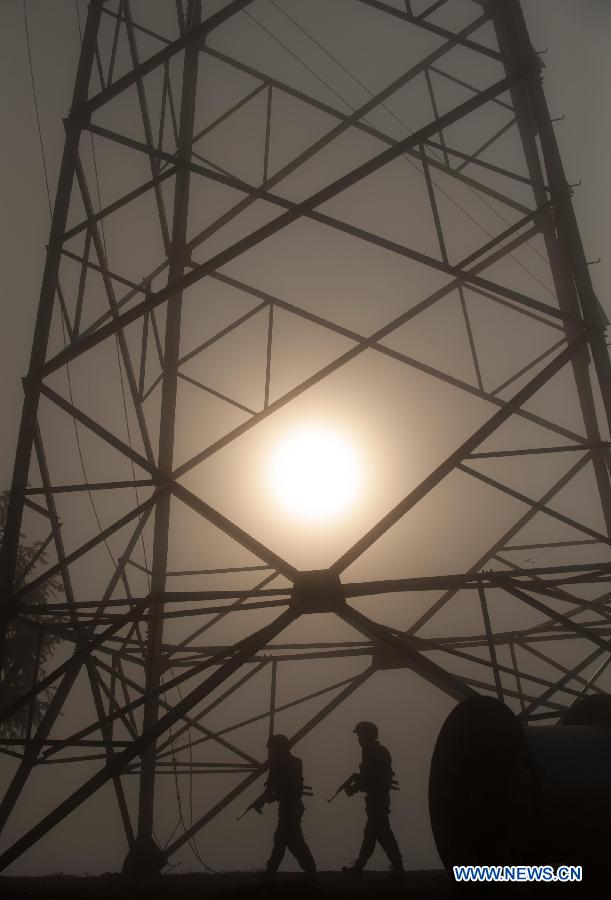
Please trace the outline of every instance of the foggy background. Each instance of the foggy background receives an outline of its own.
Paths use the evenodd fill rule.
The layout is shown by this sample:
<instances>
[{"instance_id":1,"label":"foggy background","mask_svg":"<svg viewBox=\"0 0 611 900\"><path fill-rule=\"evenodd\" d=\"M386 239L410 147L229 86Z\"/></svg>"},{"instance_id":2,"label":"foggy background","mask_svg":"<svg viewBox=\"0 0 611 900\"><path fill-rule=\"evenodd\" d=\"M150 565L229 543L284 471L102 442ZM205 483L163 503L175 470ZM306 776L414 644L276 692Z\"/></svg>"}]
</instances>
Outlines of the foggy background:
<instances>
[{"instance_id":1,"label":"foggy background","mask_svg":"<svg viewBox=\"0 0 611 900\"><path fill-rule=\"evenodd\" d=\"M280 414L287 423L309 413L321 396L329 419L357 435L374 472L364 498L339 538L330 528L305 540L288 522L278 534L275 509L261 514L261 498L246 494L260 489L259 466L279 424L265 425L200 472L196 468L184 482L241 524L300 568L326 566L421 475L428 464L431 445L441 459L457 441L456 428L466 434L481 420L480 408L465 401L459 426L419 434L407 423L396 429L393 410L380 403L388 373L386 360L366 356L345 381L341 369L331 382ZM304 825L320 868L334 868L351 859L360 839L360 800L340 798L329 811L323 801L358 763L358 747L350 732L356 719L371 718L380 723L382 742L388 744L403 791L393 796L394 824L409 869L439 865L429 826L426 798L428 765L437 733L453 702L407 670L378 673L317 731L299 743L296 753L304 759L305 778L316 788ZM9 487L21 399L20 378L27 369L49 221L27 61L21 2L6 0L0 9L1 114L7 136L0 149L3 296L0 359L2 381L0 487ZM567 115L555 126L569 182L583 181L573 197L588 257L604 259L591 270L600 301L611 315L607 291L611 262L605 258L609 221L607 158L611 143L608 89L611 67L607 52L611 11L602 0L522 0L535 49L545 50L545 88L553 115ZM63 143L62 119L69 107L79 44L74 2L30 0L28 10L33 61L52 199ZM124 840L111 789L107 786L20 859L9 871L27 873L116 870L124 855ZM202 858L216 868L257 868L267 856L274 821L269 808L262 823L255 814L236 825L233 818L255 795L252 789L198 837ZM298 271L330 290L337 317L352 315L351 328L367 334L392 316L372 303L351 311L350 277L360 286L367 273L346 249L347 284L329 285L332 272L324 266L325 243L304 224L304 238L319 265L313 273L308 258L291 259L288 245L284 250L285 279L300 304ZM437 550L415 534L407 552L399 532L381 550L374 548L351 568L347 580L440 572ZM36 769L18 806L9 832L15 836L41 815L40 804L49 809L85 779L84 767L63 765L61 778L51 778L53 766ZM292 349L288 322L286 342L279 341L278 379L272 388L281 394L308 375L313 353L316 369L350 344L303 328L299 352ZM461 571L461 547L452 544L458 529L470 530L460 506L477 495L479 485L454 480L423 518L443 516L444 571ZM232 548L197 525L197 534L170 548L176 568L198 568L202 546L214 546L214 560L231 564ZM441 422L452 415L452 400L442 391L420 387L412 372L405 385L414 422L433 404ZM178 462L240 421L239 413L224 412L211 401L204 417L209 432L192 434L179 449ZM312 691L362 670L364 661L357 658L308 667L307 689ZM281 636L280 641L345 638L347 629L314 615ZM142 228L141 240L128 248L134 279L163 256L161 245L146 242L147 223L135 221L125 228ZM264 311L234 349L246 366L257 364L267 328ZM448 361L442 329L451 337L454 329L451 309L430 326L440 337L437 364L448 363L457 377L466 377L469 361L457 354ZM209 807L235 780L203 776L192 779L196 811ZM162 844L178 818L172 776L158 778L158 806L167 812ZM264 709L269 673L265 668L240 695L241 710ZM407 216L401 240L426 252L435 252L433 231ZM256 409L260 385L260 377L216 385L218 390L243 390L237 400ZM210 301L218 328L225 305L241 302L229 285L216 285ZM398 310L406 266L388 257L384 274L389 296L395 284ZM52 461L59 482L72 480L60 473L77 470L73 440ZM244 740L260 759L267 731L266 721L251 726ZM374 54L368 61L372 90L391 79L381 73L387 49L381 47L378 66ZM496 524L516 516L510 503L504 507L478 493ZM554 476L552 461L531 467L533 493ZM121 190L120 152L114 169L100 170L102 189ZM296 663L283 663L286 687L288 700L303 678ZM317 707L308 705L278 721L289 734ZM348 169L377 150L366 142L344 151L355 156L343 161ZM401 627L402 601L385 599L385 621ZM224 727L236 713L231 707L218 710L205 721L210 728ZM94 715L83 707L60 724L66 733ZM196 304L199 285L186 294L183 327L188 342L191 305ZM95 443L82 436L92 480L97 480ZM114 414L101 393L89 397L101 420ZM186 847L176 856L180 871L201 868ZM122 513L114 500L99 498L98 510L112 520ZM342 208L340 199L332 214L356 217L366 197ZM192 179L194 207L209 209L214 199L212 190L197 204L198 179ZM263 251L253 265L263 283L271 267ZM497 626L516 624L515 611L497 608ZM449 622L436 620L430 634L439 634L445 624L455 634L457 622L449 611ZM219 626L213 634L218 642L238 637L232 620L230 633ZM239 628L258 627L265 619L244 614ZM92 516L84 496L70 510L73 517L80 501L83 518ZM181 639L180 627L169 622L165 637ZM436 276L428 273L428 286L419 285L421 295L434 289ZM232 472L233 496L225 497L226 472ZM94 597L91 570L80 573ZM137 777L125 778L135 797ZM469 241L468 231L456 231L456 240ZM309 192L308 184L297 182L291 189ZM563 416L562 401L552 410L559 420ZM461 607L467 634L472 621ZM180 779L186 804L188 778ZM384 452L385 472L375 464ZM249 180L248 156L241 176ZM239 43L241 25L231 24ZM411 620L426 607L412 607ZM263 19L266 3L255 4ZM190 416L187 392L183 414ZM332 256L342 251L339 237ZM375 269L368 290L375 291ZM194 220L189 230L206 224ZM215 251L211 243L202 258ZM74 547L83 539L73 534ZM78 385L78 362L73 377Z\"/></svg>"}]
</instances>

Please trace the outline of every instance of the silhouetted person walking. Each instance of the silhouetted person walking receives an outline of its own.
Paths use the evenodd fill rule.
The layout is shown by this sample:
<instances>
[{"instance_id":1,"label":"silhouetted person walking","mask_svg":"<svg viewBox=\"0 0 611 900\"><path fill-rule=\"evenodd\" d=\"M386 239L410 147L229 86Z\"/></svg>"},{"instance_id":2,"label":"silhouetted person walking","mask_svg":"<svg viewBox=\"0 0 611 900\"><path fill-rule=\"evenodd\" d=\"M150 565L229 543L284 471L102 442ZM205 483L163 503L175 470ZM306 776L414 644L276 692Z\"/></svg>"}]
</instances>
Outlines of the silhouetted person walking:
<instances>
[{"instance_id":1,"label":"silhouetted person walking","mask_svg":"<svg viewBox=\"0 0 611 900\"><path fill-rule=\"evenodd\" d=\"M278 824L274 835L273 848L266 869L266 878L272 881L288 848L310 880L317 877L315 861L307 845L302 831L301 822L305 806L302 801L303 787L302 761L291 754L289 741L286 736L278 734L270 737L268 742L269 766L265 792L252 805L259 813L266 803L278 802Z\"/></svg>"},{"instance_id":2,"label":"silhouetted person walking","mask_svg":"<svg viewBox=\"0 0 611 900\"><path fill-rule=\"evenodd\" d=\"M390 804L390 792L393 786L393 774L391 757L389 751L379 743L377 725L364 721L357 724L354 730L362 750L362 759L358 774L354 774L345 784L344 790L350 796L357 792L363 792L365 796L366 821L362 844L356 861L351 867L344 867L343 871L359 878L366 864L373 852L377 840L391 862L393 878L403 879L405 875L401 853L389 822Z\"/></svg>"}]
</instances>

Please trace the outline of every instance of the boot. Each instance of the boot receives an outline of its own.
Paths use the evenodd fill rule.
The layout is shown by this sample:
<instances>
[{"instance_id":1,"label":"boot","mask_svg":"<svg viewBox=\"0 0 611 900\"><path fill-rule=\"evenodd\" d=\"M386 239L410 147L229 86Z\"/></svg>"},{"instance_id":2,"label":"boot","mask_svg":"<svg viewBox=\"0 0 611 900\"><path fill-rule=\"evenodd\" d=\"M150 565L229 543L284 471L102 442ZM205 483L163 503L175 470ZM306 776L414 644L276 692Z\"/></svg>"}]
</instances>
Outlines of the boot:
<instances>
[{"instance_id":1,"label":"boot","mask_svg":"<svg viewBox=\"0 0 611 900\"><path fill-rule=\"evenodd\" d=\"M309 869L305 871L305 883L309 885L314 885L319 883L320 879L318 873L316 869Z\"/></svg>"},{"instance_id":2,"label":"boot","mask_svg":"<svg viewBox=\"0 0 611 900\"><path fill-rule=\"evenodd\" d=\"M405 882L407 878L407 875L402 865L396 866L392 868L387 879L392 882Z\"/></svg>"},{"instance_id":3,"label":"boot","mask_svg":"<svg viewBox=\"0 0 611 900\"><path fill-rule=\"evenodd\" d=\"M342 867L342 872L346 875L354 878L361 881L363 868L356 863L351 866L346 866Z\"/></svg>"}]
</instances>

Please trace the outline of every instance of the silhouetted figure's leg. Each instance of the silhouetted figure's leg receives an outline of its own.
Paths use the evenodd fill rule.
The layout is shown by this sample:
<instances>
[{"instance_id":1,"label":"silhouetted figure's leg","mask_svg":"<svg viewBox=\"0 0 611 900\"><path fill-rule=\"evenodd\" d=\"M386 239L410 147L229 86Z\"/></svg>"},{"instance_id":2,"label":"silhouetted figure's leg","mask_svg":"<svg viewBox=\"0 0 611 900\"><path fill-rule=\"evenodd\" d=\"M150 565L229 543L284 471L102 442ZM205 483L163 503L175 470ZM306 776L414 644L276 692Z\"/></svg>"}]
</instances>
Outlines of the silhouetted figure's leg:
<instances>
[{"instance_id":1,"label":"silhouetted figure's leg","mask_svg":"<svg viewBox=\"0 0 611 900\"><path fill-rule=\"evenodd\" d=\"M368 810L362 843L354 868L359 871L363 869L371 856L374 850L377 837L377 824L374 817L370 814Z\"/></svg>"},{"instance_id":2,"label":"silhouetted figure's leg","mask_svg":"<svg viewBox=\"0 0 611 900\"><path fill-rule=\"evenodd\" d=\"M388 814L379 820L377 831L377 839L380 845L386 854L395 872L404 872L401 853L396 839L389 823Z\"/></svg>"},{"instance_id":3,"label":"silhouetted figure's leg","mask_svg":"<svg viewBox=\"0 0 611 900\"><path fill-rule=\"evenodd\" d=\"M287 832L286 846L293 855L303 870L309 875L314 875L316 872L316 865L311 852L305 840L301 826L301 815L292 821Z\"/></svg>"},{"instance_id":4,"label":"silhouetted figure's leg","mask_svg":"<svg viewBox=\"0 0 611 900\"><path fill-rule=\"evenodd\" d=\"M265 870L270 877L275 875L284 856L287 845L287 833L286 822L279 816L278 824L274 835L272 851Z\"/></svg>"},{"instance_id":5,"label":"silhouetted figure's leg","mask_svg":"<svg viewBox=\"0 0 611 900\"><path fill-rule=\"evenodd\" d=\"M367 797L366 804L367 820L361 849L355 865L355 869L362 870L372 854L377 840L385 852L395 873L404 873L403 864L400 851L389 821L390 803L389 798L381 797Z\"/></svg>"}]
</instances>

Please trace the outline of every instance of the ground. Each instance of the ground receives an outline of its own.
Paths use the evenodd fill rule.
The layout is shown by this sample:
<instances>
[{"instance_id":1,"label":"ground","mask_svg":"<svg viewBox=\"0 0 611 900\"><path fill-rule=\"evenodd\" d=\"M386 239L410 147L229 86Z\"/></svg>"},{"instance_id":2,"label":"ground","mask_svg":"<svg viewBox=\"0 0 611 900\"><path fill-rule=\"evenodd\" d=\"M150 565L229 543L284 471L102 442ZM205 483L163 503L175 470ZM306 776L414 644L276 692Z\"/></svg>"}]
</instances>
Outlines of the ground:
<instances>
[{"instance_id":1,"label":"ground","mask_svg":"<svg viewBox=\"0 0 611 900\"><path fill-rule=\"evenodd\" d=\"M402 897L411 900L444 900L453 896L454 890L445 872L441 871L409 872L407 882L399 884L390 883L386 874L373 872L366 875L360 883L334 872L322 873L319 884L312 886L306 885L299 873L282 873L274 884L268 885L260 881L257 873L241 873L165 875L149 882L130 880L114 874L85 877L74 877L59 875L40 877L0 877L0 895L4 898L30 898L40 900L122 900L145 897L149 900L203 900L211 897L217 900L282 900L285 896L295 900L316 900L320 898L337 898L341 900Z\"/></svg>"},{"instance_id":2,"label":"ground","mask_svg":"<svg viewBox=\"0 0 611 900\"><path fill-rule=\"evenodd\" d=\"M306 885L297 873L283 873L273 885L262 884L256 873L238 873L165 875L149 881L129 880L114 874L84 877L57 875L41 877L0 877L0 895L4 898L39 900L130 900L135 897L150 900L256 900L326 900L331 897L340 900L382 900L402 897L406 900L463 900L467 895L479 898L493 898L499 896L505 900L527 900L544 895L544 900L566 899L569 892L572 900L602 900L609 897L608 890L566 885L470 885L457 888L444 871L418 871L409 873L405 884L389 883L386 873L368 872L361 882L355 882L336 872L321 873L320 884L313 886Z\"/></svg>"}]
</instances>

